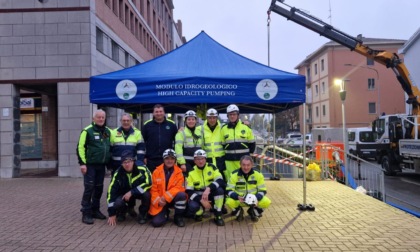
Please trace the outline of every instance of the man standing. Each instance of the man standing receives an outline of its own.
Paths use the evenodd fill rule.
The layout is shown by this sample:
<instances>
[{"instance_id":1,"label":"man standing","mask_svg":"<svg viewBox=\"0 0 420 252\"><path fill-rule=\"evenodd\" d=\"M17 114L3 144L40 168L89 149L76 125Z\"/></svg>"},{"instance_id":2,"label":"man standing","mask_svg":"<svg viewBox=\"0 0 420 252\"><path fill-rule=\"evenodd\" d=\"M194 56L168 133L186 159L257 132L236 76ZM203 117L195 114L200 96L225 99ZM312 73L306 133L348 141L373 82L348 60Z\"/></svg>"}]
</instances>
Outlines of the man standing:
<instances>
[{"instance_id":1,"label":"man standing","mask_svg":"<svg viewBox=\"0 0 420 252\"><path fill-rule=\"evenodd\" d=\"M112 165L112 171L114 172L121 164L121 155L125 150L129 150L136 155L135 161L137 166L143 166L144 162L145 146L142 135L140 130L132 126L133 121L132 116L127 113L123 113L120 120L121 126L111 131L111 139Z\"/></svg>"},{"instance_id":2,"label":"man standing","mask_svg":"<svg viewBox=\"0 0 420 252\"><path fill-rule=\"evenodd\" d=\"M225 183L221 174L217 168L212 164L206 162L206 152L203 150L197 150L194 154L194 159L195 165L193 170L189 174L187 178L187 186L186 191L189 197L188 204L188 216L194 216L196 221L201 221L205 209L213 208L214 217L214 221L217 226L224 226L225 224L222 215L222 210L224 198L224 191Z\"/></svg>"},{"instance_id":3,"label":"man standing","mask_svg":"<svg viewBox=\"0 0 420 252\"><path fill-rule=\"evenodd\" d=\"M100 211L100 201L103 191L103 187L106 165L109 161L111 156L110 151L110 129L105 126L106 112L100 109L95 111L92 124L83 129L80 136L77 148L77 154L81 172L84 178L84 190L81 203L82 207L81 211L83 215L82 222L88 224L94 224L93 218L102 219L107 219Z\"/></svg>"},{"instance_id":4,"label":"man standing","mask_svg":"<svg viewBox=\"0 0 420 252\"><path fill-rule=\"evenodd\" d=\"M163 164L162 164L156 168L152 175L151 200L151 204L149 214L153 216L151 223L153 227L159 227L164 225L169 217L169 207L175 207L174 222L178 227L184 227L185 225L183 218L186 207L187 196L185 192L184 183L184 177L181 169L176 164L176 155L174 149L168 149L163 152Z\"/></svg>"},{"instance_id":5,"label":"man standing","mask_svg":"<svg viewBox=\"0 0 420 252\"><path fill-rule=\"evenodd\" d=\"M264 176L258 171L253 168L253 159L247 155L240 158L240 169L233 172L228 182L226 191L228 196L226 200L226 204L232 211L232 216L236 216L237 221L241 221L244 219L243 214L243 206L248 206L249 208L247 212L251 218L252 221L257 222L262 215L264 209L268 208L272 201L266 196L267 190L265 184ZM247 199L248 198L252 199L250 203Z\"/></svg>"},{"instance_id":6,"label":"man standing","mask_svg":"<svg viewBox=\"0 0 420 252\"><path fill-rule=\"evenodd\" d=\"M135 200L140 198L141 204L139 208L139 215L137 220L140 225L146 223L148 209L149 211L150 201L151 175L147 167L134 165L134 158L133 153L129 150L124 150L121 155L121 166L114 172L109 186L107 198L108 206L108 212L109 216L108 220L108 224L112 226L116 225L117 219L120 223L125 220L125 215L130 204L135 206Z\"/></svg>"},{"instance_id":7,"label":"man standing","mask_svg":"<svg viewBox=\"0 0 420 252\"><path fill-rule=\"evenodd\" d=\"M207 155L207 162L212 164L216 166L219 170L224 178L224 173L226 169L225 160L224 155L225 157L225 152L222 145L221 138L221 124L218 118L218 112L214 108L210 108L206 114L207 119L202 126L202 135L203 141L202 145Z\"/></svg>"},{"instance_id":8,"label":"man standing","mask_svg":"<svg viewBox=\"0 0 420 252\"><path fill-rule=\"evenodd\" d=\"M240 167L240 161L241 157L245 155L249 155L254 152L255 148L255 139L253 134L251 128L243 123L239 118L239 108L234 104L232 104L227 107L227 114L229 122L223 126L221 130L222 140L222 144L224 148L225 152L225 160L226 166L225 177L227 181L228 181L232 172Z\"/></svg>"},{"instance_id":9,"label":"man standing","mask_svg":"<svg viewBox=\"0 0 420 252\"><path fill-rule=\"evenodd\" d=\"M162 105L158 104L153 107L153 119L146 121L143 126L142 130L143 138L145 142L146 149L145 158L145 162L151 173L160 165L163 163L162 154L164 150L169 149L173 149L174 145L175 137L177 133L177 129L176 125L172 120L166 119L164 109Z\"/></svg>"}]
</instances>

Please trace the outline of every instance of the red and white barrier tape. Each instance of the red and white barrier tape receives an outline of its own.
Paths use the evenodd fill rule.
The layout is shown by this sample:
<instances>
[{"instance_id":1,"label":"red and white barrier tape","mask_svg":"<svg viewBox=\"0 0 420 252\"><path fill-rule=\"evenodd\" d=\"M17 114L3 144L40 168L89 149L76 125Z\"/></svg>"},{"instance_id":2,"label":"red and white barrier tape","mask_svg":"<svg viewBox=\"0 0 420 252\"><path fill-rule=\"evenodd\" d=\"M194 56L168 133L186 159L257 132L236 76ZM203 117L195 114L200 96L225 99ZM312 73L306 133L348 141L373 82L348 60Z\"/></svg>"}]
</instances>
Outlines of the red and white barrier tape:
<instances>
[{"instance_id":1,"label":"red and white barrier tape","mask_svg":"<svg viewBox=\"0 0 420 252\"><path fill-rule=\"evenodd\" d=\"M285 159L275 159L271 157L268 157L264 155L258 154L251 154L251 156L262 159L275 162L277 163L281 163L289 165L292 165L298 167L303 167L303 164L295 162Z\"/></svg>"}]
</instances>

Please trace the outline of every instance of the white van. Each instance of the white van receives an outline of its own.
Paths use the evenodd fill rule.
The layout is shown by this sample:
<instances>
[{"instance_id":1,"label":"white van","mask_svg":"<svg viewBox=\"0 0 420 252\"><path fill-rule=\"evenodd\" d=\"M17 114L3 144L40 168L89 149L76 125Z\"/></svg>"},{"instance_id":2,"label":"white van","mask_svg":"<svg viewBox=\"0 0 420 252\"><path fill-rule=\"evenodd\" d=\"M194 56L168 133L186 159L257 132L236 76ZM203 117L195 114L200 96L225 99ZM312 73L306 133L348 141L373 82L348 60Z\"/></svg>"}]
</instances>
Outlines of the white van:
<instances>
[{"instance_id":1,"label":"white van","mask_svg":"<svg viewBox=\"0 0 420 252\"><path fill-rule=\"evenodd\" d=\"M354 155L363 158L375 158L376 156L375 140L376 140L374 133L373 133L371 128L367 127L362 127L358 128L348 128L348 140L349 152ZM362 148L357 148L357 145L359 145L363 143Z\"/></svg>"}]
</instances>

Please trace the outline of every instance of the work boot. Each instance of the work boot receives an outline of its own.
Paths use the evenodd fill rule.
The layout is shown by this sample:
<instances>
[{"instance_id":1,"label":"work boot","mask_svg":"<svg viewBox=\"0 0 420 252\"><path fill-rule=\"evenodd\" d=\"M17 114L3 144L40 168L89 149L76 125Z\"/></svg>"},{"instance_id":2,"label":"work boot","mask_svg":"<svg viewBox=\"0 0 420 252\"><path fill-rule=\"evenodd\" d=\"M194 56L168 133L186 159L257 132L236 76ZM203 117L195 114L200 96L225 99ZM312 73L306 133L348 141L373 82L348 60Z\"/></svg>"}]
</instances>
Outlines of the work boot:
<instances>
[{"instance_id":1,"label":"work boot","mask_svg":"<svg viewBox=\"0 0 420 252\"><path fill-rule=\"evenodd\" d=\"M106 219L106 217L103 213L102 214L100 210L94 210L92 213L92 218L99 219Z\"/></svg>"},{"instance_id":2,"label":"work boot","mask_svg":"<svg viewBox=\"0 0 420 252\"><path fill-rule=\"evenodd\" d=\"M137 217L137 213L135 212L134 207L129 207L128 209L128 213L132 218L136 218Z\"/></svg>"},{"instance_id":3,"label":"work boot","mask_svg":"<svg viewBox=\"0 0 420 252\"><path fill-rule=\"evenodd\" d=\"M91 214L83 213L82 220L83 223L90 225L94 223L94 221Z\"/></svg>"},{"instance_id":4,"label":"work boot","mask_svg":"<svg viewBox=\"0 0 420 252\"><path fill-rule=\"evenodd\" d=\"M244 215L243 217L244 212L242 207L240 205L237 209L233 210L231 214L232 216L236 216L236 220L240 222L241 221L244 219Z\"/></svg>"},{"instance_id":5,"label":"work boot","mask_svg":"<svg viewBox=\"0 0 420 252\"><path fill-rule=\"evenodd\" d=\"M222 208L222 214L227 214L228 212L227 208L224 206Z\"/></svg>"},{"instance_id":6,"label":"work boot","mask_svg":"<svg viewBox=\"0 0 420 252\"><path fill-rule=\"evenodd\" d=\"M117 221L120 222L124 222L126 219L126 214L124 213L121 213L117 214Z\"/></svg>"},{"instance_id":7,"label":"work boot","mask_svg":"<svg viewBox=\"0 0 420 252\"><path fill-rule=\"evenodd\" d=\"M259 216L258 218L259 214L257 210L253 207L251 205L247 211L247 212L251 218L252 221L254 222L258 222L259 218Z\"/></svg>"},{"instance_id":8,"label":"work boot","mask_svg":"<svg viewBox=\"0 0 420 252\"><path fill-rule=\"evenodd\" d=\"M197 222L201 222L203 218L203 215L197 215L197 214L194 216L194 220Z\"/></svg>"},{"instance_id":9,"label":"work boot","mask_svg":"<svg viewBox=\"0 0 420 252\"><path fill-rule=\"evenodd\" d=\"M174 223L179 227L184 227L185 225L185 224L184 220L182 216L177 216L179 215L175 216L174 217Z\"/></svg>"},{"instance_id":10,"label":"work boot","mask_svg":"<svg viewBox=\"0 0 420 252\"><path fill-rule=\"evenodd\" d=\"M225 224L223 218L219 215L217 216L215 216L214 221L217 226L224 226Z\"/></svg>"},{"instance_id":11,"label":"work boot","mask_svg":"<svg viewBox=\"0 0 420 252\"><path fill-rule=\"evenodd\" d=\"M147 221L147 216L148 215L144 214L145 215L139 214L137 220L138 223L141 224L145 224Z\"/></svg>"}]
</instances>

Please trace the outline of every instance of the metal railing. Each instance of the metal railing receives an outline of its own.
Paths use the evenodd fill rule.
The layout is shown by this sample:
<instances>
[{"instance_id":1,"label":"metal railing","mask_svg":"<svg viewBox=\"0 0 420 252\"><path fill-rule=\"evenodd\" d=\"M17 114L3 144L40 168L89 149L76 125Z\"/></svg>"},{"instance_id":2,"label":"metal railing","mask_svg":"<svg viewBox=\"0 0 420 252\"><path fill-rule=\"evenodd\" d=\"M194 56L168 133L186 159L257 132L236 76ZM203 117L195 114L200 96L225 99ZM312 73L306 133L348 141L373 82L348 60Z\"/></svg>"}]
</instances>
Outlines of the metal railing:
<instances>
[{"instance_id":1,"label":"metal railing","mask_svg":"<svg viewBox=\"0 0 420 252\"><path fill-rule=\"evenodd\" d=\"M348 160L342 161L344 154L342 149L336 146L328 144L316 144L313 149L304 151L302 146L293 146L293 148L287 146L267 145L260 145L257 149L255 156L257 168L267 177L277 176L284 179L303 179L303 168L302 161L305 156L307 165L314 163L320 165L321 171L320 177L324 180L329 179L345 184L345 176L347 173L349 186L377 199L384 201L385 189L383 172L380 166L362 159L351 154L347 154Z\"/></svg>"}]
</instances>

